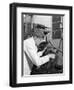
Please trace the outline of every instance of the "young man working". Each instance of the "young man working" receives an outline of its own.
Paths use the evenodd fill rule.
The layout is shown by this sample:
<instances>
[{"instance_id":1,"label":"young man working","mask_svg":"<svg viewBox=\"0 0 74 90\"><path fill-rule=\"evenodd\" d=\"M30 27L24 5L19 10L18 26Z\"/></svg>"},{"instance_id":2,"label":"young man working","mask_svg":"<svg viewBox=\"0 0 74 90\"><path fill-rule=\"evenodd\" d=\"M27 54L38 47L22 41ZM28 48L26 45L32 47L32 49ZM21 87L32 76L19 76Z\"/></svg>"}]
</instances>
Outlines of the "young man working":
<instances>
[{"instance_id":1,"label":"young man working","mask_svg":"<svg viewBox=\"0 0 74 90\"><path fill-rule=\"evenodd\" d=\"M44 41L44 33L43 35L42 30L41 32L40 30L36 32L34 36L34 33L31 37L29 34L29 37L25 40L24 41L24 61L25 65L24 68L25 66L24 70L25 68L24 72L26 72L23 74L28 75L33 74L33 72L31 68L32 67L30 67L25 55L26 55L30 58L29 59L33 65L35 65L37 69L38 70L41 66L50 61L50 58L55 59L55 54L49 54L45 56L41 57L40 57L42 54L44 50L39 52L37 52L38 50L37 46L39 45L41 41ZM40 71L39 70L39 72L40 72ZM35 71L35 73L36 73L36 72Z\"/></svg>"}]
</instances>

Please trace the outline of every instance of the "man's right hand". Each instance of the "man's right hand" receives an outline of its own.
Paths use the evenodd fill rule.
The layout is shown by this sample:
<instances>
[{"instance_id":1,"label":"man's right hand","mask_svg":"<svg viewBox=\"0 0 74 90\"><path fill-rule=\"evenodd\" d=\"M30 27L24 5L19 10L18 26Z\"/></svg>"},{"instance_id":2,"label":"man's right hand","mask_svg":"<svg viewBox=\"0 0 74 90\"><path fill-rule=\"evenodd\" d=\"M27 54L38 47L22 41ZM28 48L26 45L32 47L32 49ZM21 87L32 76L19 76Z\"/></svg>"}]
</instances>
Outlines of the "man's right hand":
<instances>
[{"instance_id":1,"label":"man's right hand","mask_svg":"<svg viewBox=\"0 0 74 90\"><path fill-rule=\"evenodd\" d=\"M55 54L49 54L50 56L50 58L55 59Z\"/></svg>"}]
</instances>

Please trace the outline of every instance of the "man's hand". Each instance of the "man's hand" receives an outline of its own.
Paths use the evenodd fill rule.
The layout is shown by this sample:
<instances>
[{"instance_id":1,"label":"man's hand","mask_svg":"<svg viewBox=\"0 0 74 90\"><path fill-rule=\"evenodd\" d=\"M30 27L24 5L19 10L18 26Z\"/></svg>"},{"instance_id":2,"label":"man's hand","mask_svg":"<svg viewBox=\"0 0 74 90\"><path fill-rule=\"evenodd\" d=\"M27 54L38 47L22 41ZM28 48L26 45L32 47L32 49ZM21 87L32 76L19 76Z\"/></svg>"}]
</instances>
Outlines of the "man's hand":
<instances>
[{"instance_id":1,"label":"man's hand","mask_svg":"<svg viewBox=\"0 0 74 90\"><path fill-rule=\"evenodd\" d=\"M49 54L50 56L50 58L55 59L55 54Z\"/></svg>"}]
</instances>

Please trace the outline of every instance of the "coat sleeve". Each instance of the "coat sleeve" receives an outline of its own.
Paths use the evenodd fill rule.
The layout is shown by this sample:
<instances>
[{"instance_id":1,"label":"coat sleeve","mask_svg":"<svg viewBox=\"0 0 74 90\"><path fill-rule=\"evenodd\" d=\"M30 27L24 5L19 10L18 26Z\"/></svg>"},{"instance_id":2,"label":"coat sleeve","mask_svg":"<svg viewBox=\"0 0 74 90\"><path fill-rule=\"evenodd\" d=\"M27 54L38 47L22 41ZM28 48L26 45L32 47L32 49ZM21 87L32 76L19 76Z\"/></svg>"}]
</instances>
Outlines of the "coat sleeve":
<instances>
[{"instance_id":1,"label":"coat sleeve","mask_svg":"<svg viewBox=\"0 0 74 90\"><path fill-rule=\"evenodd\" d=\"M39 67L41 65L49 61L49 55L43 57L39 57L37 53L34 49L35 48L28 47L27 45L27 53L29 56L33 64L34 64Z\"/></svg>"},{"instance_id":2,"label":"coat sleeve","mask_svg":"<svg viewBox=\"0 0 74 90\"><path fill-rule=\"evenodd\" d=\"M53 54L47 55L43 57L39 57L38 53L37 52L37 47L36 47L34 42L35 41L29 40L29 42L26 42L25 41L24 48L25 46L25 51L29 57L33 64L34 64L39 67L41 65L49 61L51 57L54 57ZM31 44L30 42L31 41Z\"/></svg>"},{"instance_id":3,"label":"coat sleeve","mask_svg":"<svg viewBox=\"0 0 74 90\"><path fill-rule=\"evenodd\" d=\"M54 58L55 57L54 54L50 54L43 57L39 57L38 53L35 51L35 49L29 46L27 46L26 50L27 48L27 53L29 56L33 64L34 64L39 67L41 65L49 61L51 59L49 58Z\"/></svg>"}]
</instances>

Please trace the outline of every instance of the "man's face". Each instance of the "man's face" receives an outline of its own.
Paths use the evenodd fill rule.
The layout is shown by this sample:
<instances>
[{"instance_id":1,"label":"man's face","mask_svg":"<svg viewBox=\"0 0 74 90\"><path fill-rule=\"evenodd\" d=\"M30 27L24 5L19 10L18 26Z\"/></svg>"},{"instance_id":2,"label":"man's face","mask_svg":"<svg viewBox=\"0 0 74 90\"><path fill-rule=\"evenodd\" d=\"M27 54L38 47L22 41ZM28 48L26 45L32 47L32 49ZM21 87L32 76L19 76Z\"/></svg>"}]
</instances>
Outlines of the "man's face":
<instances>
[{"instance_id":1,"label":"man's face","mask_svg":"<svg viewBox=\"0 0 74 90\"><path fill-rule=\"evenodd\" d=\"M34 37L35 43L37 46L43 41L45 41L44 38L42 38Z\"/></svg>"},{"instance_id":2,"label":"man's face","mask_svg":"<svg viewBox=\"0 0 74 90\"><path fill-rule=\"evenodd\" d=\"M34 39L37 46L43 41L44 41L44 34L43 29L37 29L37 27L34 31Z\"/></svg>"}]
</instances>

